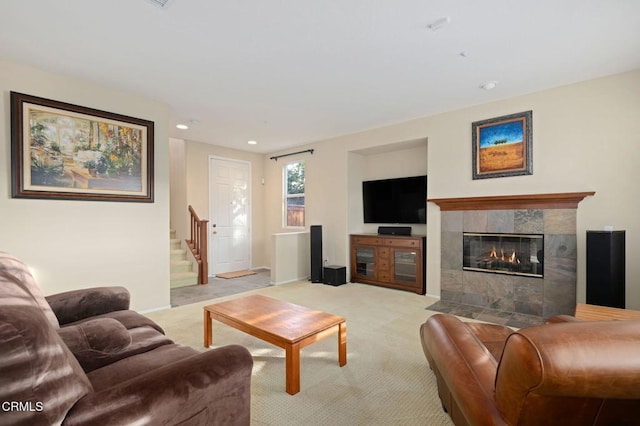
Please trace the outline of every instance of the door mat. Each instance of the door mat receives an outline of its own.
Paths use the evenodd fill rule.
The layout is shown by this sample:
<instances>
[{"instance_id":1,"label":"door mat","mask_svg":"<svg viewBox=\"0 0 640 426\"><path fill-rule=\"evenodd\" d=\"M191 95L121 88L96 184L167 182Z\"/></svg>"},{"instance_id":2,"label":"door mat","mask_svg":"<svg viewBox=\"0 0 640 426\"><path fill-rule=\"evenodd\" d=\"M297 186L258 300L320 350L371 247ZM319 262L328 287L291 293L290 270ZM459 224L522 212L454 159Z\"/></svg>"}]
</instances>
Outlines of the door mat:
<instances>
[{"instance_id":1,"label":"door mat","mask_svg":"<svg viewBox=\"0 0 640 426\"><path fill-rule=\"evenodd\" d=\"M249 270L238 270L240 271L235 271L231 272L216 274L216 278L221 278L228 279L235 278L252 275L256 274L256 272Z\"/></svg>"}]
</instances>

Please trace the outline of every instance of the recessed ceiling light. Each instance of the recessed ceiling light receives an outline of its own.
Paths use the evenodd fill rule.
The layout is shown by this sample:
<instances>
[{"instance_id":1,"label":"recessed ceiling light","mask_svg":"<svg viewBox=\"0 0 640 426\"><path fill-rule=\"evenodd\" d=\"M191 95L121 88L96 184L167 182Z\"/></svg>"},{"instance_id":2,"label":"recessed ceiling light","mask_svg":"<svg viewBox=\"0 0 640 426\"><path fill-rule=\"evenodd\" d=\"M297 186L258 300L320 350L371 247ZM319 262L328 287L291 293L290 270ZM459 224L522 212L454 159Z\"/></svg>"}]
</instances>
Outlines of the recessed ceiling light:
<instances>
[{"instance_id":1,"label":"recessed ceiling light","mask_svg":"<svg viewBox=\"0 0 640 426\"><path fill-rule=\"evenodd\" d=\"M161 8L162 8L166 9L170 4L173 0L147 0L151 3Z\"/></svg>"},{"instance_id":2,"label":"recessed ceiling light","mask_svg":"<svg viewBox=\"0 0 640 426\"><path fill-rule=\"evenodd\" d=\"M248 144L252 145L256 145L257 143L258 142L254 140L250 140L249 142L248 140Z\"/></svg>"},{"instance_id":3,"label":"recessed ceiling light","mask_svg":"<svg viewBox=\"0 0 640 426\"><path fill-rule=\"evenodd\" d=\"M430 30L435 31L445 26L451 22L451 18L449 17L443 17L434 21L427 25L427 26Z\"/></svg>"},{"instance_id":4,"label":"recessed ceiling light","mask_svg":"<svg viewBox=\"0 0 640 426\"><path fill-rule=\"evenodd\" d=\"M485 90L491 90L495 88L497 86L498 82L499 81L491 80L493 81L488 81L479 86L481 88Z\"/></svg>"},{"instance_id":5,"label":"recessed ceiling light","mask_svg":"<svg viewBox=\"0 0 640 426\"><path fill-rule=\"evenodd\" d=\"M188 128L188 126L184 124L178 124L177 123L176 128L183 130L189 129Z\"/></svg>"}]
</instances>

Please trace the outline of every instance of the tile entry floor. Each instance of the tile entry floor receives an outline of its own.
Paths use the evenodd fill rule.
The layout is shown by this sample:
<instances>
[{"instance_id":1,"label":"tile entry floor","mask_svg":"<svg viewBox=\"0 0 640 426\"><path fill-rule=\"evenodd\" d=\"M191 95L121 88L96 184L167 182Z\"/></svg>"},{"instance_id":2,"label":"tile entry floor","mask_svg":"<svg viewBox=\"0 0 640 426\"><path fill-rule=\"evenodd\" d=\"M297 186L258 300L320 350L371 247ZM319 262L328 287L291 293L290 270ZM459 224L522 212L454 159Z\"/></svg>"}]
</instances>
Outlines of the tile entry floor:
<instances>
[{"instance_id":1,"label":"tile entry floor","mask_svg":"<svg viewBox=\"0 0 640 426\"><path fill-rule=\"evenodd\" d=\"M267 269L255 269L256 274L247 276L229 279L210 277L208 284L202 285L195 285L172 288L170 294L171 306L174 307L198 302L266 287L270 285L270 271Z\"/></svg>"},{"instance_id":2,"label":"tile entry floor","mask_svg":"<svg viewBox=\"0 0 640 426\"><path fill-rule=\"evenodd\" d=\"M480 307L472 305L468 305L447 301L440 300L425 309L439 312L493 323L505 325L510 327L521 328L533 325L539 325L544 323L544 318L540 317Z\"/></svg>"}]
</instances>

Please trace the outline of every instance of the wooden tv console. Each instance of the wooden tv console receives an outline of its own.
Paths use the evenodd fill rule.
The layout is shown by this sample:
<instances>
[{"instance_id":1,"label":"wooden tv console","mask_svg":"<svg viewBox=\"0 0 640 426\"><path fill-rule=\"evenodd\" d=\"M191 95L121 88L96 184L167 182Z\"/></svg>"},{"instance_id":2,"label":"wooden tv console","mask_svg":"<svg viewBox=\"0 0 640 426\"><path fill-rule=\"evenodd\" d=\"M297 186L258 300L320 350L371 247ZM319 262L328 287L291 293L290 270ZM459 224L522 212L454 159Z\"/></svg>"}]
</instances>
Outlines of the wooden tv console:
<instances>
[{"instance_id":1,"label":"wooden tv console","mask_svg":"<svg viewBox=\"0 0 640 426\"><path fill-rule=\"evenodd\" d=\"M412 235L408 236L369 234L351 234L350 239L351 263L351 282L356 282L409 291L419 294L425 294L426 239L425 235Z\"/></svg>"}]
</instances>

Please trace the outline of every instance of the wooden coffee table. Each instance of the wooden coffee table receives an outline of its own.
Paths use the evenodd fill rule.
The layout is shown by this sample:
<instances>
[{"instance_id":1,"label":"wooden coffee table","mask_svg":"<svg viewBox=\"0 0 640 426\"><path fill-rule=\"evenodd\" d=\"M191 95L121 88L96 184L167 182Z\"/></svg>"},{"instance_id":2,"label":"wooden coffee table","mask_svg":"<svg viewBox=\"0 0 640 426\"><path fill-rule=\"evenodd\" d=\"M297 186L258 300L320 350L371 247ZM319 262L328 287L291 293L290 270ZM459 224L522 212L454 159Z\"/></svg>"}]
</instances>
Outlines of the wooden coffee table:
<instances>
[{"instance_id":1,"label":"wooden coffee table","mask_svg":"<svg viewBox=\"0 0 640 426\"><path fill-rule=\"evenodd\" d=\"M577 303L576 308L575 317L587 321L627 320L640 320L640 311L634 310L610 307L589 304Z\"/></svg>"},{"instance_id":2,"label":"wooden coffee table","mask_svg":"<svg viewBox=\"0 0 640 426\"><path fill-rule=\"evenodd\" d=\"M346 318L260 295L253 295L211 305L204 306L204 346L209 347L212 342L212 319L216 320L265 341L285 349L286 361L286 392L292 395L298 393L300 389L300 349L338 332L338 360L341 367L346 365Z\"/></svg>"}]
</instances>

